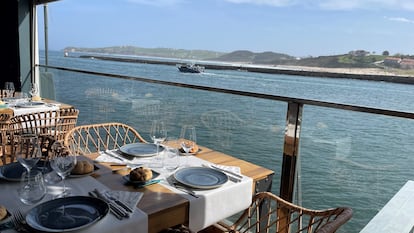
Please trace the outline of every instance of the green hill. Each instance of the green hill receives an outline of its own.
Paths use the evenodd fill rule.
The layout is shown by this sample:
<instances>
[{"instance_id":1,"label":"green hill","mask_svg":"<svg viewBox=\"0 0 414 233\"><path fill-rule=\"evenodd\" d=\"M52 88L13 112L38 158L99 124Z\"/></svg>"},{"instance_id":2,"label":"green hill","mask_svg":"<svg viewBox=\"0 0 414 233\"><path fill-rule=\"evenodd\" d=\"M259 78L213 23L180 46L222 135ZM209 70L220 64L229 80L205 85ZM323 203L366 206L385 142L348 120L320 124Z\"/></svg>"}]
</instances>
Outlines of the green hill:
<instances>
[{"instance_id":1,"label":"green hill","mask_svg":"<svg viewBox=\"0 0 414 233\"><path fill-rule=\"evenodd\" d=\"M347 54L328 56L324 56L303 58L299 58L285 54L272 52L269 51L257 53L246 50L238 50L233 52L227 53L215 51L203 50L194 50L163 48L144 48L132 46L112 46L114 47L94 48L88 48L68 47L64 49L65 51L98 53L111 54L128 55L147 56L169 58L188 59L212 61L232 62L237 63L265 65L285 65L302 66L315 67L338 68L370 68L379 67L374 64L383 60L386 56L378 55L372 55L367 52L362 50L358 50L359 54L352 51Z\"/></svg>"}]
</instances>

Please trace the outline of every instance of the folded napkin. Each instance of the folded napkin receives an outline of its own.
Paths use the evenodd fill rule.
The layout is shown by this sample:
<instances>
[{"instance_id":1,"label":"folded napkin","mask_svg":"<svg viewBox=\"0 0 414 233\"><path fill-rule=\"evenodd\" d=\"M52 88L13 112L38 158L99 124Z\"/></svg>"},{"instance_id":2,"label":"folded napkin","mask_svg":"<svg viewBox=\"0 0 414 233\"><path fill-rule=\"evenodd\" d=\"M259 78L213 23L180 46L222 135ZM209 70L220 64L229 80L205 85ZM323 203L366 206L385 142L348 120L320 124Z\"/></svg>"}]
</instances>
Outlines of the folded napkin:
<instances>
[{"instance_id":1,"label":"folded napkin","mask_svg":"<svg viewBox=\"0 0 414 233\"><path fill-rule=\"evenodd\" d=\"M140 192L119 191L112 190L108 190L103 193L106 194L107 194L123 203L127 206L132 210L135 210L138 203L140 201L144 194Z\"/></svg>"},{"instance_id":2,"label":"folded napkin","mask_svg":"<svg viewBox=\"0 0 414 233\"><path fill-rule=\"evenodd\" d=\"M15 115L20 115L29 113L38 112L50 111L59 110L59 106L53 106L47 104L40 106L36 107L24 108L19 108L11 107L13 110Z\"/></svg>"}]
</instances>

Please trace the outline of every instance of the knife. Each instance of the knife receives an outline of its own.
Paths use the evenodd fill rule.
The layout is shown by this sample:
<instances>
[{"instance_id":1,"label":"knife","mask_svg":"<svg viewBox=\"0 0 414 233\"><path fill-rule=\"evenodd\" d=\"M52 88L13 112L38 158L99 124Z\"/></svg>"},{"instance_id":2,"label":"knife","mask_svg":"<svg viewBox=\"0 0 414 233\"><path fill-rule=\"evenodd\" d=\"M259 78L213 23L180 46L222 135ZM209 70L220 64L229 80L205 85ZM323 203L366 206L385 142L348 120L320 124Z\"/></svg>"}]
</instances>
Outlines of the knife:
<instances>
[{"instance_id":1,"label":"knife","mask_svg":"<svg viewBox=\"0 0 414 233\"><path fill-rule=\"evenodd\" d=\"M241 182L241 181L243 178L243 176L241 175L225 169L223 169L213 164L203 164L203 166L211 168L222 172L226 173L226 174L229 178L231 180L234 182Z\"/></svg>"}]
</instances>

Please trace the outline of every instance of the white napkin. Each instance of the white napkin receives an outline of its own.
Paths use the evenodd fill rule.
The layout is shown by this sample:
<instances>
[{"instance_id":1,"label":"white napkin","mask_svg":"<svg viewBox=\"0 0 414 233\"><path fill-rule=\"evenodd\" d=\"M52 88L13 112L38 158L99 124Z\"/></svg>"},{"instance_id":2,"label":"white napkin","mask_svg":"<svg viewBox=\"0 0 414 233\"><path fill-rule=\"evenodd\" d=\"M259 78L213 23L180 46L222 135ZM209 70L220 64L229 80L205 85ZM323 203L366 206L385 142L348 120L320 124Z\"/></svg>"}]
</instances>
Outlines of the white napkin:
<instances>
[{"instance_id":1,"label":"white napkin","mask_svg":"<svg viewBox=\"0 0 414 233\"><path fill-rule=\"evenodd\" d=\"M10 107L13 109L14 115L20 115L29 113L38 112L50 111L59 110L59 106L46 104L38 107L22 108Z\"/></svg>"},{"instance_id":2,"label":"white napkin","mask_svg":"<svg viewBox=\"0 0 414 233\"><path fill-rule=\"evenodd\" d=\"M108 190L104 193L107 193L114 198L120 201L126 205L132 210L135 210L138 203L140 201L144 194L140 192L119 191L112 190Z\"/></svg>"}]
</instances>

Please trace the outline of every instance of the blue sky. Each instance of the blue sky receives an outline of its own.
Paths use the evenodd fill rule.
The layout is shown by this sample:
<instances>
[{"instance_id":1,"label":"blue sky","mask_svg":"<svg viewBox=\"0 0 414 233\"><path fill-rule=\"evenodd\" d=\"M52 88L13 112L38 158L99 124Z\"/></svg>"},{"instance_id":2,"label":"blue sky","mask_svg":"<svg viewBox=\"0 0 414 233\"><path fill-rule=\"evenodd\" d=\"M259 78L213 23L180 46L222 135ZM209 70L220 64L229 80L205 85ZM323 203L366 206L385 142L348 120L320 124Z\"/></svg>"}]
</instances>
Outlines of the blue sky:
<instances>
[{"instance_id":1,"label":"blue sky","mask_svg":"<svg viewBox=\"0 0 414 233\"><path fill-rule=\"evenodd\" d=\"M393 54L397 53L414 55L414 0L61 0L48 4L48 14L49 50L61 50L67 46L84 47L103 47L129 45L150 48L200 49L227 52L238 50L249 50L255 52L273 51L301 57L342 54L354 50L362 49L379 54L386 50ZM44 43L43 32L43 7L39 7L39 42L41 49Z\"/></svg>"}]
</instances>

